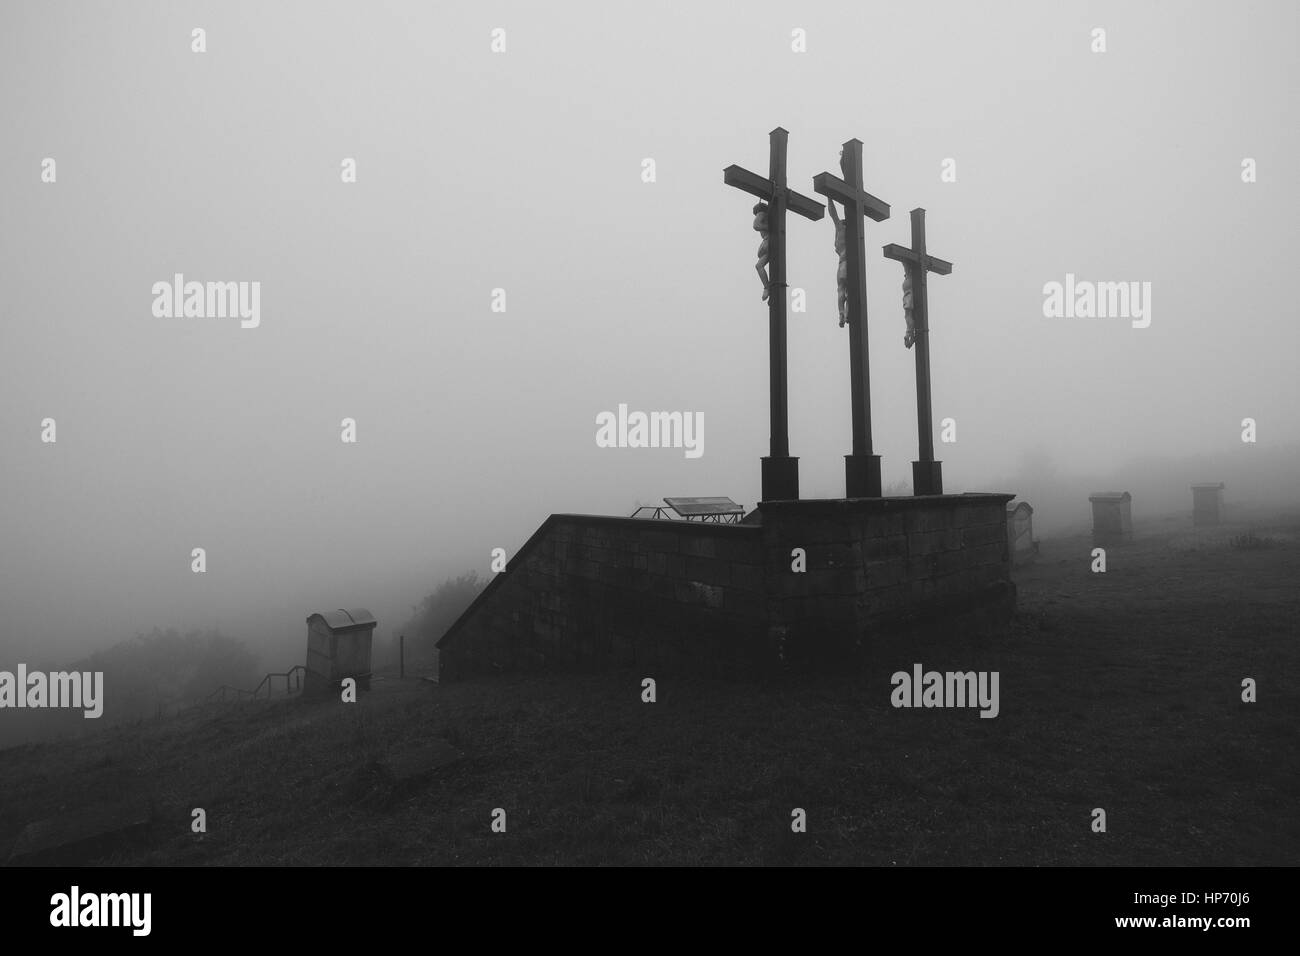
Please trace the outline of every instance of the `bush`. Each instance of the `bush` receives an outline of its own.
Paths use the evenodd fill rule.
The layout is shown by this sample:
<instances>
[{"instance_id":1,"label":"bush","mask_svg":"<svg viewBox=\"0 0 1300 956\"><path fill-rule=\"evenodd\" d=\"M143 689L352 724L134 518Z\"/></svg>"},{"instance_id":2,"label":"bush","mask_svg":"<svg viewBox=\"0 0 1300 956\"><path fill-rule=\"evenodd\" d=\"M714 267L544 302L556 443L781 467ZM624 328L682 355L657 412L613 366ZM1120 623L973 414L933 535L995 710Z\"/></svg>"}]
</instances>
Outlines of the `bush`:
<instances>
[{"instance_id":1,"label":"bush","mask_svg":"<svg viewBox=\"0 0 1300 956\"><path fill-rule=\"evenodd\" d=\"M412 608L412 615L402 630L408 641L408 654L413 648L422 654L432 654L436 643L477 596L487 582L480 579L474 570L454 578L448 579L438 586L418 605Z\"/></svg>"},{"instance_id":2,"label":"bush","mask_svg":"<svg viewBox=\"0 0 1300 956\"><path fill-rule=\"evenodd\" d=\"M261 678L258 657L240 640L223 634L216 630L191 630L183 635L174 628L155 630L119 643L72 665L70 669L104 672L106 715L115 720L152 716L160 703L181 705L198 702L222 684L251 690Z\"/></svg>"}]
</instances>

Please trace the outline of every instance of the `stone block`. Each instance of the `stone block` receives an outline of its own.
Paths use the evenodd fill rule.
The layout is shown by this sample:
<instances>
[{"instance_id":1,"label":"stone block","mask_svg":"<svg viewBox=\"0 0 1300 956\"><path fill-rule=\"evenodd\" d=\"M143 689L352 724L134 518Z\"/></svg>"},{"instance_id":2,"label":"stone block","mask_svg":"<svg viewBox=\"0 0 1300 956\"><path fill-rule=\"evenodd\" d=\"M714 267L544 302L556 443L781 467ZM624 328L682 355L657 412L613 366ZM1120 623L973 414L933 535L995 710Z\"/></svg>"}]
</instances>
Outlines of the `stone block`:
<instances>
[{"instance_id":1,"label":"stone block","mask_svg":"<svg viewBox=\"0 0 1300 956\"><path fill-rule=\"evenodd\" d=\"M782 600L779 605L782 623L790 627L801 624L813 623L830 628L852 628L856 620L856 599L851 596L832 596L820 595L814 596L788 597Z\"/></svg>"},{"instance_id":2,"label":"stone block","mask_svg":"<svg viewBox=\"0 0 1300 956\"><path fill-rule=\"evenodd\" d=\"M907 535L908 556L918 557L935 554L945 550L944 541L945 531L932 531L928 532L915 532Z\"/></svg>"},{"instance_id":3,"label":"stone block","mask_svg":"<svg viewBox=\"0 0 1300 956\"><path fill-rule=\"evenodd\" d=\"M860 546L862 559L868 563L877 561L908 557L908 539L906 535L899 533L876 537L869 537L863 540Z\"/></svg>"},{"instance_id":4,"label":"stone block","mask_svg":"<svg viewBox=\"0 0 1300 956\"><path fill-rule=\"evenodd\" d=\"M857 568L815 569L811 567L807 572L791 575L804 580L809 595L851 595L859 593L863 587L863 579Z\"/></svg>"},{"instance_id":5,"label":"stone block","mask_svg":"<svg viewBox=\"0 0 1300 956\"><path fill-rule=\"evenodd\" d=\"M890 586L877 588L869 591L865 596L863 603L863 609L868 617L873 615L894 612L904 607L908 601L908 588L906 583L898 583Z\"/></svg>"},{"instance_id":6,"label":"stone block","mask_svg":"<svg viewBox=\"0 0 1300 956\"><path fill-rule=\"evenodd\" d=\"M853 567L859 563L859 553L857 545L847 541L834 541L815 545L807 550L808 570Z\"/></svg>"},{"instance_id":7,"label":"stone block","mask_svg":"<svg viewBox=\"0 0 1300 956\"><path fill-rule=\"evenodd\" d=\"M764 572L762 568L754 565L733 562L730 566L730 582L733 587L753 592L760 592L764 590Z\"/></svg>"},{"instance_id":8,"label":"stone block","mask_svg":"<svg viewBox=\"0 0 1300 956\"><path fill-rule=\"evenodd\" d=\"M950 507L930 506L932 507L912 507L906 513L904 519L904 528L907 533L920 533L944 530L954 526L954 509Z\"/></svg>"},{"instance_id":9,"label":"stone block","mask_svg":"<svg viewBox=\"0 0 1300 956\"><path fill-rule=\"evenodd\" d=\"M971 525L961 530L962 544L967 547L973 547L993 543L1000 543L1006 537L1006 521L995 524Z\"/></svg>"},{"instance_id":10,"label":"stone block","mask_svg":"<svg viewBox=\"0 0 1300 956\"><path fill-rule=\"evenodd\" d=\"M1009 547L1004 535L999 535L994 542L969 549L965 552L971 556L970 565L993 564L1009 564Z\"/></svg>"},{"instance_id":11,"label":"stone block","mask_svg":"<svg viewBox=\"0 0 1300 956\"><path fill-rule=\"evenodd\" d=\"M907 530L904 516L900 511L892 513L879 513L867 515L859 524L862 535L865 539L902 535Z\"/></svg>"},{"instance_id":12,"label":"stone block","mask_svg":"<svg viewBox=\"0 0 1300 956\"><path fill-rule=\"evenodd\" d=\"M723 588L703 584L698 582L678 580L674 582L674 600L684 605L695 606L721 607L723 602Z\"/></svg>"},{"instance_id":13,"label":"stone block","mask_svg":"<svg viewBox=\"0 0 1300 956\"><path fill-rule=\"evenodd\" d=\"M1005 506L998 503L981 503L977 504L962 504L955 510L955 525L963 528L973 526L992 524L998 524L1006 527Z\"/></svg>"},{"instance_id":14,"label":"stone block","mask_svg":"<svg viewBox=\"0 0 1300 956\"><path fill-rule=\"evenodd\" d=\"M864 567L865 575L865 589L869 591L893 587L906 581L909 575L910 563L908 559L902 558L892 558L892 559L868 562Z\"/></svg>"},{"instance_id":15,"label":"stone block","mask_svg":"<svg viewBox=\"0 0 1300 956\"><path fill-rule=\"evenodd\" d=\"M724 610L745 618L757 620L766 620L767 598L761 595L729 587L724 591Z\"/></svg>"},{"instance_id":16,"label":"stone block","mask_svg":"<svg viewBox=\"0 0 1300 956\"><path fill-rule=\"evenodd\" d=\"M683 534L678 550L687 555L712 558L716 556L716 542L714 538L698 533Z\"/></svg>"},{"instance_id":17,"label":"stone block","mask_svg":"<svg viewBox=\"0 0 1300 956\"><path fill-rule=\"evenodd\" d=\"M727 534L716 539L715 544L716 555L719 559L750 564L757 564L761 562L762 548L762 540L761 533L756 530L752 533L736 534Z\"/></svg>"},{"instance_id":18,"label":"stone block","mask_svg":"<svg viewBox=\"0 0 1300 956\"><path fill-rule=\"evenodd\" d=\"M711 585L726 585L730 583L729 567L726 562L708 558L689 556L686 561L686 569L685 576L689 580Z\"/></svg>"},{"instance_id":19,"label":"stone block","mask_svg":"<svg viewBox=\"0 0 1300 956\"><path fill-rule=\"evenodd\" d=\"M938 561L939 554L934 553L926 555L908 557L907 563L907 580L912 581L917 581L932 577L939 573Z\"/></svg>"},{"instance_id":20,"label":"stone block","mask_svg":"<svg viewBox=\"0 0 1300 956\"><path fill-rule=\"evenodd\" d=\"M686 571L686 556L679 554L668 554L666 557L666 572L669 577L676 578L681 578L685 577Z\"/></svg>"},{"instance_id":21,"label":"stone block","mask_svg":"<svg viewBox=\"0 0 1300 956\"><path fill-rule=\"evenodd\" d=\"M676 532L664 531L653 531L641 534L641 545L648 551L673 553L679 551L679 536Z\"/></svg>"},{"instance_id":22,"label":"stone block","mask_svg":"<svg viewBox=\"0 0 1300 956\"><path fill-rule=\"evenodd\" d=\"M842 521L826 517L813 517L805 520L793 519L783 520L764 530L766 540L775 546L783 549L788 554L792 547L802 547L806 549L818 544L852 540L853 534L852 527Z\"/></svg>"}]
</instances>

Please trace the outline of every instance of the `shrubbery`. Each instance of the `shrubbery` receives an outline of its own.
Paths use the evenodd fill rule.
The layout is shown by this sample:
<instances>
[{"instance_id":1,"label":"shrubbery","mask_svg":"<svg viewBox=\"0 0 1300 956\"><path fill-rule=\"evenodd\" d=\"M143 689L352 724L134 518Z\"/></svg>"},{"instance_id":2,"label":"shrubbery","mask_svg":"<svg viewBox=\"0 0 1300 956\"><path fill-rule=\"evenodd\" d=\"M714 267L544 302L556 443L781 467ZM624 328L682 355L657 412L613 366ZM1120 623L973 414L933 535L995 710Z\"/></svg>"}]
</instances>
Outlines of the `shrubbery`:
<instances>
[{"instance_id":1,"label":"shrubbery","mask_svg":"<svg viewBox=\"0 0 1300 956\"><path fill-rule=\"evenodd\" d=\"M195 629L183 634L173 628L155 630L124 641L70 665L67 669L103 672L106 691L106 715L115 720L152 716L160 703L182 705L197 702L223 684L251 690L262 677L257 656L241 640L225 635L214 629L205 630Z\"/></svg>"}]
</instances>

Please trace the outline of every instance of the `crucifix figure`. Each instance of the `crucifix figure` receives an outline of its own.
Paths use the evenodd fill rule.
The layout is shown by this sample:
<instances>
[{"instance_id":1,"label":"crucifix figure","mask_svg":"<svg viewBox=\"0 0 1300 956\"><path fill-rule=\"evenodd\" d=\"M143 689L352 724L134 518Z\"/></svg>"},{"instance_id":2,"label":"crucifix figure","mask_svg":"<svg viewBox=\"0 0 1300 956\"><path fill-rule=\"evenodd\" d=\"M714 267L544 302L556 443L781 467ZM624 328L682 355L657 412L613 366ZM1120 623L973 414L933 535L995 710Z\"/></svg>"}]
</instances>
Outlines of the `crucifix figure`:
<instances>
[{"instance_id":1,"label":"crucifix figure","mask_svg":"<svg viewBox=\"0 0 1300 956\"><path fill-rule=\"evenodd\" d=\"M755 267L763 287L762 301L768 301L770 294L770 280L767 270L770 259L769 241L770 237L768 214L768 206L761 201L752 208L755 216L752 228L760 234L760 244L758 248Z\"/></svg>"},{"instance_id":2,"label":"crucifix figure","mask_svg":"<svg viewBox=\"0 0 1300 956\"><path fill-rule=\"evenodd\" d=\"M914 299L910 271L905 269L902 287L905 320L907 329L904 339L905 348L911 349L916 340L916 331L914 307Z\"/></svg>"},{"instance_id":3,"label":"crucifix figure","mask_svg":"<svg viewBox=\"0 0 1300 956\"><path fill-rule=\"evenodd\" d=\"M848 322L848 261L845 225L838 215L835 207L834 202L827 202L827 209L835 228L834 249L838 257L837 276L837 304L839 319L839 326L843 327Z\"/></svg>"},{"instance_id":4,"label":"crucifix figure","mask_svg":"<svg viewBox=\"0 0 1300 956\"><path fill-rule=\"evenodd\" d=\"M866 286L864 217L879 222L889 218L890 206L863 190L862 141L852 139L843 145L840 162L843 179L826 172L814 176L814 190L827 197L828 206L839 200L844 206L843 222L832 216L844 238L839 268L844 274L841 304L841 325L849 324L853 445L851 455L846 456L846 497L881 497L880 457L872 452ZM837 253L840 247L837 235Z\"/></svg>"},{"instance_id":5,"label":"crucifix figure","mask_svg":"<svg viewBox=\"0 0 1300 956\"><path fill-rule=\"evenodd\" d=\"M757 267L769 309L770 417L770 456L762 458L762 500L795 500L799 498L798 459L789 455L786 325L787 321L785 215L788 210L816 222L824 216L822 204L787 187L786 164L788 132L779 127L769 133L769 174L767 179L734 164L724 169L724 182L758 198L753 227L761 236Z\"/></svg>"},{"instance_id":6,"label":"crucifix figure","mask_svg":"<svg viewBox=\"0 0 1300 956\"><path fill-rule=\"evenodd\" d=\"M908 327L904 344L910 348L915 341L919 446L919 461L913 462L913 495L942 495L941 462L934 461L931 402L927 274L949 275L953 267L951 263L928 254L926 247L924 208L911 210L912 249L890 243L882 250L885 257L902 262L905 270L904 303Z\"/></svg>"}]
</instances>

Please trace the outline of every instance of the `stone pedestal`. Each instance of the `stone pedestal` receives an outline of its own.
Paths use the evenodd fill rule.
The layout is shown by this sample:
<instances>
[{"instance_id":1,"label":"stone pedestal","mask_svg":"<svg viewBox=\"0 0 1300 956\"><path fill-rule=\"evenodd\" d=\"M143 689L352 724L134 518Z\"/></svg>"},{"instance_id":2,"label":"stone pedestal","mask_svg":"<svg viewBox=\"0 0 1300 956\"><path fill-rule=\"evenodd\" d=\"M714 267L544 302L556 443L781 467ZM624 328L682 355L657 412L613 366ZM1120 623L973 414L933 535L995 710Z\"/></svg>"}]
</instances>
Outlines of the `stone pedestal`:
<instances>
[{"instance_id":1,"label":"stone pedestal","mask_svg":"<svg viewBox=\"0 0 1300 956\"><path fill-rule=\"evenodd\" d=\"M913 477L913 494L918 496L923 495L943 495L943 488L941 462L937 461L912 461Z\"/></svg>"},{"instance_id":2,"label":"stone pedestal","mask_svg":"<svg viewBox=\"0 0 1300 956\"><path fill-rule=\"evenodd\" d=\"M881 471L881 457L877 455L850 454L845 456L846 498L850 499L861 498L879 498L882 494Z\"/></svg>"},{"instance_id":3,"label":"stone pedestal","mask_svg":"<svg viewBox=\"0 0 1300 956\"><path fill-rule=\"evenodd\" d=\"M1198 527L1218 525L1222 519L1224 483L1205 483L1191 486L1193 494L1193 524Z\"/></svg>"},{"instance_id":4,"label":"stone pedestal","mask_svg":"<svg viewBox=\"0 0 1300 956\"><path fill-rule=\"evenodd\" d=\"M762 501L799 500L798 457L777 457L765 456L761 460Z\"/></svg>"},{"instance_id":5,"label":"stone pedestal","mask_svg":"<svg viewBox=\"0 0 1300 956\"><path fill-rule=\"evenodd\" d=\"M761 501L754 524L727 524L554 514L515 554L507 570L497 575L438 643L442 680L514 669L612 669L636 664L665 672L675 669L713 676L745 676L805 668L837 670L859 660L879 642L921 632L959 641L979 630L1004 626L1016 609L1006 515L1010 493ZM797 547L806 559L795 566L791 556Z\"/></svg>"}]
</instances>

